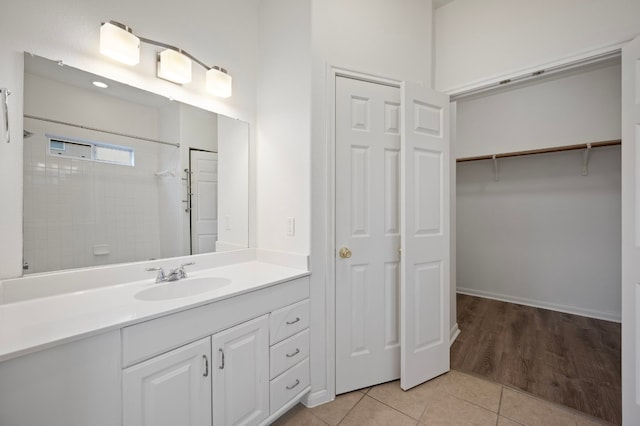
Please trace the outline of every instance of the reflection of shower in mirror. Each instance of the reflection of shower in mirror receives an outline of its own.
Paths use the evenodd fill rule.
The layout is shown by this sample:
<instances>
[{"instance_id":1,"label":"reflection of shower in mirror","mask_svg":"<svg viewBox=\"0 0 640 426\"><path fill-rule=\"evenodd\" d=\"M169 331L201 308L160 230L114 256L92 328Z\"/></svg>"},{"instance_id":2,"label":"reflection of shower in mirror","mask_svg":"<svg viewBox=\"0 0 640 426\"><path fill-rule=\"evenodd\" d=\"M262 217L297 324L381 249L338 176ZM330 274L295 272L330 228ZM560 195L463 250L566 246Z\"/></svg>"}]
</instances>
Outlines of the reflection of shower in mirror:
<instances>
[{"instance_id":1,"label":"reflection of shower in mirror","mask_svg":"<svg viewBox=\"0 0 640 426\"><path fill-rule=\"evenodd\" d=\"M157 177L175 177L176 175L175 169L171 170L164 170L156 172L155 175Z\"/></svg>"},{"instance_id":2,"label":"reflection of shower in mirror","mask_svg":"<svg viewBox=\"0 0 640 426\"><path fill-rule=\"evenodd\" d=\"M25 274L188 255L191 251L190 222L182 203L188 192L180 171L189 167L189 153L191 149L221 152L216 214L236 220L229 229L218 229L217 239L208 249L217 251L248 247L248 124L109 80L108 89L97 89L92 83L97 76L35 56L25 55L24 102L24 233Z\"/></svg>"}]
</instances>

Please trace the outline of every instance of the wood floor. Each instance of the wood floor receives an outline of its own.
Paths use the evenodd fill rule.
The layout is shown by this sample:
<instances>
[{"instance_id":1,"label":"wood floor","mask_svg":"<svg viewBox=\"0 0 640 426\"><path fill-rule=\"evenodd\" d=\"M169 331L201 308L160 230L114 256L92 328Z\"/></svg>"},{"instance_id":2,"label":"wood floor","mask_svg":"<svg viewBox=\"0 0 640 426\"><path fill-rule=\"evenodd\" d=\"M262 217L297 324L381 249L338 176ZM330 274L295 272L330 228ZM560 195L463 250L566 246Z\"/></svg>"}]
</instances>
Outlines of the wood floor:
<instances>
[{"instance_id":1,"label":"wood floor","mask_svg":"<svg viewBox=\"0 0 640 426\"><path fill-rule=\"evenodd\" d=\"M457 298L457 318L461 332L451 349L451 368L486 377L502 384L518 388L550 401L562 404L618 425L622 424L621 403L621 324L552 311L459 294Z\"/></svg>"}]
</instances>

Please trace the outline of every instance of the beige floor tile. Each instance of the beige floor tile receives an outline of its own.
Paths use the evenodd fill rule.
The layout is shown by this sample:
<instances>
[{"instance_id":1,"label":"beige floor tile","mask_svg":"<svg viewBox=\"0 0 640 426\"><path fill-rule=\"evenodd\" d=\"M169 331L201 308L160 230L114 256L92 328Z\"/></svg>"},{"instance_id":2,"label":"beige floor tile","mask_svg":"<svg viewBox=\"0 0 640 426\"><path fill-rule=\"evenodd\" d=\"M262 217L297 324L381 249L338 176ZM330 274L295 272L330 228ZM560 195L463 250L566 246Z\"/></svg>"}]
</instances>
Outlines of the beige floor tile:
<instances>
[{"instance_id":1,"label":"beige floor tile","mask_svg":"<svg viewBox=\"0 0 640 426\"><path fill-rule=\"evenodd\" d=\"M359 389L358 392L360 392L364 394L366 394L370 391L372 387L366 387L368 388Z\"/></svg>"},{"instance_id":2,"label":"beige floor tile","mask_svg":"<svg viewBox=\"0 0 640 426\"><path fill-rule=\"evenodd\" d=\"M521 424L502 416L499 416L497 426L521 426Z\"/></svg>"},{"instance_id":3,"label":"beige floor tile","mask_svg":"<svg viewBox=\"0 0 640 426\"><path fill-rule=\"evenodd\" d=\"M310 409L307 408L300 404L298 404L284 415L274 422L272 425L277 426L327 426L327 424L311 413Z\"/></svg>"},{"instance_id":4,"label":"beige floor tile","mask_svg":"<svg viewBox=\"0 0 640 426\"><path fill-rule=\"evenodd\" d=\"M511 389L504 387L500 409L500 415L508 418L526 426L535 426L539 425L550 426L571 426L576 425L576 419L574 414L556 405Z\"/></svg>"},{"instance_id":5,"label":"beige floor tile","mask_svg":"<svg viewBox=\"0 0 640 426\"><path fill-rule=\"evenodd\" d=\"M400 381L395 381L375 386L369 391L367 395L413 418L420 419L426 407L428 401L437 391L439 383L431 381L415 387L407 391L403 391L400 387Z\"/></svg>"},{"instance_id":6,"label":"beige floor tile","mask_svg":"<svg viewBox=\"0 0 640 426\"><path fill-rule=\"evenodd\" d=\"M495 426L497 421L497 415L496 413L446 393L439 393L430 398L425 411L421 419L421 424L429 426Z\"/></svg>"},{"instance_id":7,"label":"beige floor tile","mask_svg":"<svg viewBox=\"0 0 640 426\"><path fill-rule=\"evenodd\" d=\"M441 381L440 390L462 399L488 409L494 412L498 412L502 387L501 385L453 370L441 377Z\"/></svg>"},{"instance_id":8,"label":"beige floor tile","mask_svg":"<svg viewBox=\"0 0 640 426\"><path fill-rule=\"evenodd\" d=\"M331 426L336 426L347 414L364 396L364 394L358 391L354 391L349 393L338 395L334 401L310 409L310 412Z\"/></svg>"},{"instance_id":9,"label":"beige floor tile","mask_svg":"<svg viewBox=\"0 0 640 426\"><path fill-rule=\"evenodd\" d=\"M351 410L340 425L349 426L416 426L417 420L403 414L398 411L383 404L368 396L364 396L360 402Z\"/></svg>"}]
</instances>

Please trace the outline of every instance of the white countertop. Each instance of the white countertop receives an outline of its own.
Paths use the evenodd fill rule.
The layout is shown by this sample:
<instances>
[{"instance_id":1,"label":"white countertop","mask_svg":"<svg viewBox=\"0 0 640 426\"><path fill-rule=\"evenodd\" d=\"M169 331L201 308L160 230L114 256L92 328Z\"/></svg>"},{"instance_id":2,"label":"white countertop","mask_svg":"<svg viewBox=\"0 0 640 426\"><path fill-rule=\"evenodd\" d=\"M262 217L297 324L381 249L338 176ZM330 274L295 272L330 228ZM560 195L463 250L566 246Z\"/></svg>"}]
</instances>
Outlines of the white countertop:
<instances>
[{"instance_id":1,"label":"white countertop","mask_svg":"<svg viewBox=\"0 0 640 426\"><path fill-rule=\"evenodd\" d=\"M307 271L259 261L250 261L214 268L201 270L189 273L189 277L223 277L233 281L230 285L195 295L176 299L156 301L143 301L135 298L135 294L150 287L164 284L156 284L153 279L46 297L26 301L0 305L0 362L57 345L169 314L242 294L293 279L309 275Z\"/></svg>"}]
</instances>

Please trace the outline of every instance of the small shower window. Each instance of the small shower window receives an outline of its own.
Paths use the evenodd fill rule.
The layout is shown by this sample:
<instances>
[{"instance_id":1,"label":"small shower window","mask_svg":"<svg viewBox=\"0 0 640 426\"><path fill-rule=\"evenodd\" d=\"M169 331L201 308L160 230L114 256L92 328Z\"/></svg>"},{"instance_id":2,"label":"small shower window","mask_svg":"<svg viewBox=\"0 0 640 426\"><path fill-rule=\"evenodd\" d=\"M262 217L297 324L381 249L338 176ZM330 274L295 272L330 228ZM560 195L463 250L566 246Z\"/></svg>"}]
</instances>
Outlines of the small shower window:
<instances>
[{"instance_id":1,"label":"small shower window","mask_svg":"<svg viewBox=\"0 0 640 426\"><path fill-rule=\"evenodd\" d=\"M62 157L83 159L107 163L131 166L135 166L133 148L110 144L83 140L72 138L46 135L49 140L49 155Z\"/></svg>"}]
</instances>

